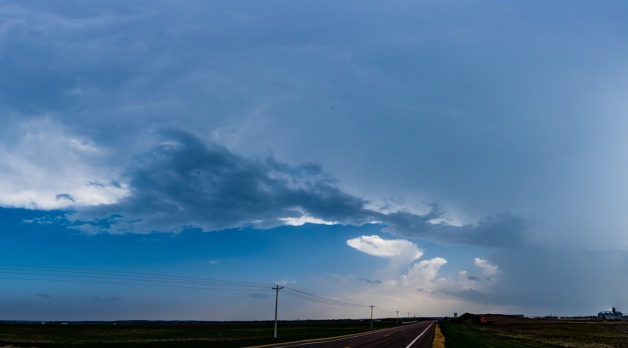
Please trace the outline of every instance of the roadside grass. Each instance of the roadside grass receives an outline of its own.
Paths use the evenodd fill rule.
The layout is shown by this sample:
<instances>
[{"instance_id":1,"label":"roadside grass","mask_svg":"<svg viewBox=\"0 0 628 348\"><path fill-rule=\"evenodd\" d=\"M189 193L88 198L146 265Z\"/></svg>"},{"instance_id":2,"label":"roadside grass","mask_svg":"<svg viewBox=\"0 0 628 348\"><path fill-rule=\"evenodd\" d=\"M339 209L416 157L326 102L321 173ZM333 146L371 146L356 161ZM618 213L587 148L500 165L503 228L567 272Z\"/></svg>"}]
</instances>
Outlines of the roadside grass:
<instances>
[{"instance_id":1,"label":"roadside grass","mask_svg":"<svg viewBox=\"0 0 628 348\"><path fill-rule=\"evenodd\" d=\"M279 322L278 339L273 338L274 323L268 322L217 323L179 324L172 323L128 324L80 324L58 325L24 324L0 324L0 346L53 348L66 347L121 347L125 348L150 347L164 348L169 347L244 347L318 338L337 336L370 331L370 321L302 321L300 322ZM378 322L373 329L380 329L395 326L395 322Z\"/></svg>"}]
</instances>

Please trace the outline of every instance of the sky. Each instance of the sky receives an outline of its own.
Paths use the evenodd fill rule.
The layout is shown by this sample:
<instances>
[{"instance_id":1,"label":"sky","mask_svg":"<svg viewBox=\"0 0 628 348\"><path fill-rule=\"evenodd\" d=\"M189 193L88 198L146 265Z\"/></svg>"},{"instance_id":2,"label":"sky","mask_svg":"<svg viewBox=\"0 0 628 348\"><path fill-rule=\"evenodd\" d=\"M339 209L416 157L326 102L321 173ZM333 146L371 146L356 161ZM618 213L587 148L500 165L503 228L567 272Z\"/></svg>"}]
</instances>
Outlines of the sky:
<instances>
[{"instance_id":1,"label":"sky","mask_svg":"<svg viewBox=\"0 0 628 348\"><path fill-rule=\"evenodd\" d=\"M593 315L613 307L628 312L628 156L628 98L628 3L621 1L368 1L154 1L149 2L73 1L0 1L0 289L0 320L110 320L133 319L218 320L272 320L279 285L279 319L368 318L373 304L376 317L450 316L467 312L539 315Z\"/></svg>"}]
</instances>

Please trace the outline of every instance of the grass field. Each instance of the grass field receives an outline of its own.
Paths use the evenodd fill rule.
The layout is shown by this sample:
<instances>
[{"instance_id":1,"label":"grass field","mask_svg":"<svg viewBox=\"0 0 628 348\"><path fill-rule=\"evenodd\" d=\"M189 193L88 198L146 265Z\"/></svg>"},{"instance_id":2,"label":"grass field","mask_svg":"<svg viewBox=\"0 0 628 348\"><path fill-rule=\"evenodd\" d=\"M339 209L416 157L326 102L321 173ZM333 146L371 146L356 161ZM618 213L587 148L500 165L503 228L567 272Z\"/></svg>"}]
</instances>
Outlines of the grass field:
<instances>
[{"instance_id":1,"label":"grass field","mask_svg":"<svg viewBox=\"0 0 628 348\"><path fill-rule=\"evenodd\" d=\"M274 322L212 323L161 323L91 324L45 325L39 324L0 324L0 348L9 346L18 347L37 347L46 348L69 347L235 347L242 347L324 337L329 337L368 331L370 327L370 321L303 321L299 322L279 322L278 339L273 338ZM374 330L394 326L395 322L383 322L375 322Z\"/></svg>"},{"instance_id":2,"label":"grass field","mask_svg":"<svg viewBox=\"0 0 628 348\"><path fill-rule=\"evenodd\" d=\"M446 347L450 348L497 347L501 348L514 347L594 347L598 348L609 347L628 347L628 322L582 321L550 319L533 319L517 318L499 315L484 315L490 323L480 325L479 316L466 315L454 320L446 320L439 323L446 340Z\"/></svg>"}]
</instances>

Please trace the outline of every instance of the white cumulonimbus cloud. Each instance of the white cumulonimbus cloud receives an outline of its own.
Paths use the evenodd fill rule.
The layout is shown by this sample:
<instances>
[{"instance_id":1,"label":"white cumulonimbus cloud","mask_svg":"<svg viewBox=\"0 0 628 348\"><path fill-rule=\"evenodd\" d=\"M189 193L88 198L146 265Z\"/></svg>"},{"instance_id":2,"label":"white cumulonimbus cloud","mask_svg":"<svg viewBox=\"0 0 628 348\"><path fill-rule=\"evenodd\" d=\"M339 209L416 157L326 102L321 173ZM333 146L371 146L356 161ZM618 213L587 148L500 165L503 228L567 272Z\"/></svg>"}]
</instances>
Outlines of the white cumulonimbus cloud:
<instances>
[{"instance_id":1,"label":"white cumulonimbus cloud","mask_svg":"<svg viewBox=\"0 0 628 348\"><path fill-rule=\"evenodd\" d=\"M362 252L375 256L409 262L419 259L424 253L413 243L407 240L399 239L389 240L383 239L375 234L371 236L363 236L348 240L347 245Z\"/></svg>"},{"instance_id":2,"label":"white cumulonimbus cloud","mask_svg":"<svg viewBox=\"0 0 628 348\"><path fill-rule=\"evenodd\" d=\"M405 283L419 291L431 292L437 289L439 280L444 282L444 278L440 279L437 279L440 268L448 262L440 256L432 259L420 261L412 266L404 277Z\"/></svg>"},{"instance_id":3,"label":"white cumulonimbus cloud","mask_svg":"<svg viewBox=\"0 0 628 348\"><path fill-rule=\"evenodd\" d=\"M492 277L496 276L499 272L498 266L492 264L487 260L482 259L478 258L474 258L474 263L475 265L483 270L482 275L484 278L489 279Z\"/></svg>"},{"instance_id":4,"label":"white cumulonimbus cloud","mask_svg":"<svg viewBox=\"0 0 628 348\"><path fill-rule=\"evenodd\" d=\"M490 261L475 257L474 261L474 265L482 270L481 275L474 275L468 271L462 271L458 273L460 283L463 290L474 290L482 292L487 290L490 286L496 282L497 276L500 272L498 266L493 264Z\"/></svg>"},{"instance_id":5,"label":"white cumulonimbus cloud","mask_svg":"<svg viewBox=\"0 0 628 348\"><path fill-rule=\"evenodd\" d=\"M483 271L477 276L466 270L458 272L458 281L439 275L441 268L449 262L445 258L437 257L427 260L416 262L424 253L411 241L400 239L388 240L375 235L370 236L363 236L351 239L345 242L351 247L367 254L389 259L391 263L389 269L377 272L386 279L386 282L392 282L399 285L400 289L425 293L435 293L443 291L453 294L461 291L472 290L486 292L492 284L496 283L496 277L500 272L497 266L487 260L476 257L472 263ZM402 268L408 267L407 271L403 271L401 275L397 272ZM398 283L396 279L402 280Z\"/></svg>"}]
</instances>

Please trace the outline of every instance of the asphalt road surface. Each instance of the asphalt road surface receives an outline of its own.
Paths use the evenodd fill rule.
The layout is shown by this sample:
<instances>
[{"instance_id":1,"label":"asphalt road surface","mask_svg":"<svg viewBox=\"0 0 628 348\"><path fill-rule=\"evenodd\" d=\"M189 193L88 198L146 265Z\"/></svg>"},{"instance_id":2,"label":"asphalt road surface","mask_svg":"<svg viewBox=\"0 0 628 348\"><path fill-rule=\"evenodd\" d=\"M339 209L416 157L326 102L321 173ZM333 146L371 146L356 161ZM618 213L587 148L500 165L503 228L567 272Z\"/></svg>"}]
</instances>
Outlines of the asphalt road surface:
<instances>
[{"instance_id":1,"label":"asphalt road surface","mask_svg":"<svg viewBox=\"0 0 628 348\"><path fill-rule=\"evenodd\" d=\"M276 346L277 348L281 347L322 348L391 348L431 348L435 330L435 321L425 321L417 323L404 325L390 329L360 334L347 337L325 339L312 342L288 343Z\"/></svg>"}]
</instances>

